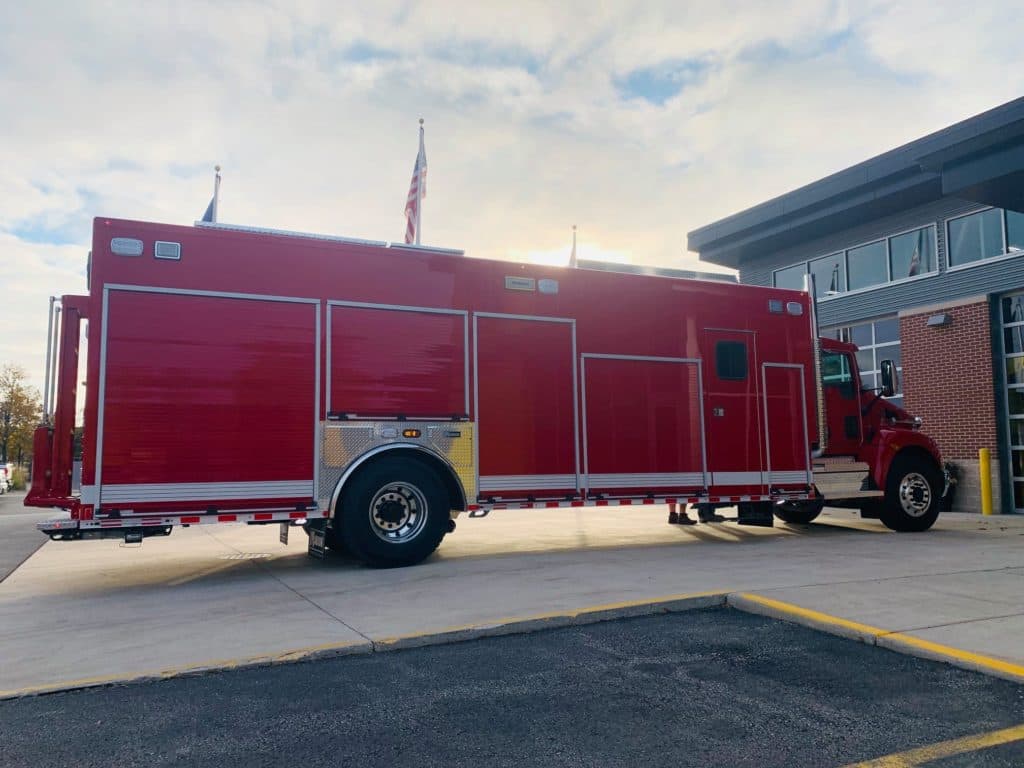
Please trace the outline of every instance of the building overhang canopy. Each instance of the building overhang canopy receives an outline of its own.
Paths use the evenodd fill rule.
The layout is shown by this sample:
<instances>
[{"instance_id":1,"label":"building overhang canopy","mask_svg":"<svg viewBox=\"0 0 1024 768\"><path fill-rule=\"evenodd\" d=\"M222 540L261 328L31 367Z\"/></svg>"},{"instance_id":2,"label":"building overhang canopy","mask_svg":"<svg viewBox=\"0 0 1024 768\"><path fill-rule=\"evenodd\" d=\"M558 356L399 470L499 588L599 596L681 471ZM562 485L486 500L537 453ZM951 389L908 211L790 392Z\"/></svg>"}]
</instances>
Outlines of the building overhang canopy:
<instances>
[{"instance_id":1,"label":"building overhang canopy","mask_svg":"<svg viewBox=\"0 0 1024 768\"><path fill-rule=\"evenodd\" d=\"M701 260L737 269L744 261L946 197L957 197L988 205L1024 211L1024 97L844 170L762 204L688 233L688 248L699 253Z\"/></svg>"}]
</instances>

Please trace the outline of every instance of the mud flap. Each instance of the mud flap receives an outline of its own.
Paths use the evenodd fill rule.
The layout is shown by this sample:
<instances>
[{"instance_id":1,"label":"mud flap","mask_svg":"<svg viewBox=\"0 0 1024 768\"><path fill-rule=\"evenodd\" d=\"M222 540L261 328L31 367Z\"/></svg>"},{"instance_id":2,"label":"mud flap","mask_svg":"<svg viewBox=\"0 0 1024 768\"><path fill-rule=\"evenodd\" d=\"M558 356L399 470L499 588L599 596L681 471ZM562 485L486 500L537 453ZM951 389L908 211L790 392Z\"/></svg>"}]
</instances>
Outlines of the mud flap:
<instances>
[{"instance_id":1,"label":"mud flap","mask_svg":"<svg viewBox=\"0 0 1024 768\"><path fill-rule=\"evenodd\" d=\"M319 559L324 559L326 556L326 531L324 527L311 527L308 530L308 552L309 556Z\"/></svg>"},{"instance_id":2,"label":"mud flap","mask_svg":"<svg viewBox=\"0 0 1024 768\"><path fill-rule=\"evenodd\" d=\"M746 525L766 527L773 527L774 523L774 518L771 502L759 502L757 503L747 502L738 504L738 516L737 523L740 525Z\"/></svg>"}]
</instances>

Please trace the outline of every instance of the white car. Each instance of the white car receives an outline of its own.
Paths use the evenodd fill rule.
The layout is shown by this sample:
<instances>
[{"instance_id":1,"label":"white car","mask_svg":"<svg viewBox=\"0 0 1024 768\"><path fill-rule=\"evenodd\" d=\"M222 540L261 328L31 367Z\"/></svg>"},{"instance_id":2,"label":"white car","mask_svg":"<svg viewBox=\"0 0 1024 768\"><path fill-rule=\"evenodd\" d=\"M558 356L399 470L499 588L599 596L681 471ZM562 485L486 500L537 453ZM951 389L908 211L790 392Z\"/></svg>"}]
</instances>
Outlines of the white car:
<instances>
[{"instance_id":1,"label":"white car","mask_svg":"<svg viewBox=\"0 0 1024 768\"><path fill-rule=\"evenodd\" d=\"M6 493L11 488L11 478L13 471L13 465L9 464L5 465L0 465L0 494Z\"/></svg>"}]
</instances>

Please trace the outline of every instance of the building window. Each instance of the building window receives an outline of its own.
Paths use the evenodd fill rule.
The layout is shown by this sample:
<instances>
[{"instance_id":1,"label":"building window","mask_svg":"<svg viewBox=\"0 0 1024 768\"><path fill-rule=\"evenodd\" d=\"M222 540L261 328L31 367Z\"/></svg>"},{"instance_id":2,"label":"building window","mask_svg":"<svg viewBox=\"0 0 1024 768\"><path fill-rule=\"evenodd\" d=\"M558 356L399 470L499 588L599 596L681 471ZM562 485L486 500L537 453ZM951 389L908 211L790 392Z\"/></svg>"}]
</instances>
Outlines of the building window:
<instances>
[{"instance_id":1,"label":"building window","mask_svg":"<svg viewBox=\"0 0 1024 768\"><path fill-rule=\"evenodd\" d=\"M1006 252L1004 247L1002 210L995 208L948 220L949 266L958 266L998 256Z\"/></svg>"},{"instance_id":2,"label":"building window","mask_svg":"<svg viewBox=\"0 0 1024 768\"><path fill-rule=\"evenodd\" d=\"M936 272L937 268L935 226L926 226L842 251L776 270L773 282L775 287L803 289L803 277L808 271L814 275L819 297L865 289ZM1024 215L1020 223L1020 240L1024 241Z\"/></svg>"},{"instance_id":3,"label":"building window","mask_svg":"<svg viewBox=\"0 0 1024 768\"><path fill-rule=\"evenodd\" d=\"M846 274L844 252L839 253L810 261L809 266L810 271L815 277L815 282L818 295L823 296L846 291Z\"/></svg>"},{"instance_id":4,"label":"building window","mask_svg":"<svg viewBox=\"0 0 1024 768\"><path fill-rule=\"evenodd\" d=\"M1024 250L1024 213L1016 211L1005 210L1006 222L1007 246L1007 251Z\"/></svg>"},{"instance_id":5,"label":"building window","mask_svg":"<svg viewBox=\"0 0 1024 768\"><path fill-rule=\"evenodd\" d=\"M807 272L806 262L793 266L776 271L774 275L774 283L775 287L797 290L804 290L804 276Z\"/></svg>"},{"instance_id":6,"label":"building window","mask_svg":"<svg viewBox=\"0 0 1024 768\"><path fill-rule=\"evenodd\" d=\"M882 359L892 359L898 373L902 374L901 353L897 316L890 316L851 326L824 329L821 335L855 344L859 348L856 355L861 375L862 386L867 389L874 389L881 386L880 370ZM890 401L901 406L903 401L902 377L898 376L899 386L897 391Z\"/></svg>"},{"instance_id":7,"label":"building window","mask_svg":"<svg viewBox=\"0 0 1024 768\"><path fill-rule=\"evenodd\" d=\"M1004 342L1003 353L1007 407L1008 446L1011 463L1014 507L1017 512L1024 511L1024 408L1021 407L1024 393L1024 295L1005 296L1000 300Z\"/></svg>"},{"instance_id":8,"label":"building window","mask_svg":"<svg viewBox=\"0 0 1024 768\"><path fill-rule=\"evenodd\" d=\"M888 273L886 245L885 240L848 250L848 266L850 291L882 284L888 282Z\"/></svg>"},{"instance_id":9,"label":"building window","mask_svg":"<svg viewBox=\"0 0 1024 768\"><path fill-rule=\"evenodd\" d=\"M936 267L934 240L929 229L919 229L889 238L889 258L891 279L896 280L934 272Z\"/></svg>"}]
</instances>

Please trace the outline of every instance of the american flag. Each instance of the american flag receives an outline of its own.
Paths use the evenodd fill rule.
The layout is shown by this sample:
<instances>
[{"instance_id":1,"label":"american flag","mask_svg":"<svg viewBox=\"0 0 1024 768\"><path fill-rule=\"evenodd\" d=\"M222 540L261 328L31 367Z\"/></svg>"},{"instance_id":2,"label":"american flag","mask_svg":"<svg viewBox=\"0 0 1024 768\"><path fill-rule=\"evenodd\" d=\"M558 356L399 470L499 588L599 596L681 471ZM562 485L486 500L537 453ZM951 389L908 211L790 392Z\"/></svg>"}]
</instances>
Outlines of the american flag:
<instances>
[{"instance_id":1,"label":"american flag","mask_svg":"<svg viewBox=\"0 0 1024 768\"><path fill-rule=\"evenodd\" d=\"M421 214L421 201L426 195L425 181L427 172L427 163L425 154L423 121L421 118L419 132L419 148L415 163L406 203L405 212L407 223L405 237L405 244L420 243L421 228L420 224Z\"/></svg>"}]
</instances>

